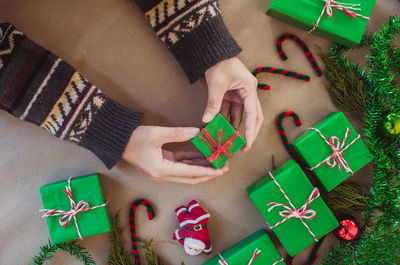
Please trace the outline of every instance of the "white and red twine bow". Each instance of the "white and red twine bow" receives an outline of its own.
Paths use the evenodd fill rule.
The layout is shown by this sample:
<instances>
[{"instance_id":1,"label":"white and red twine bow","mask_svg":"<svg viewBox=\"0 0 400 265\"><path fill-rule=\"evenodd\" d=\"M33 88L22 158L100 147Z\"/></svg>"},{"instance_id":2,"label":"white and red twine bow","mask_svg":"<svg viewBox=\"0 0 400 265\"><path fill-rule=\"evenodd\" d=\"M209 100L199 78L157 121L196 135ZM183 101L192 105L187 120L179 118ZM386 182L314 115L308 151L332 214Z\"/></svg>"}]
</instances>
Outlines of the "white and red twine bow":
<instances>
[{"instance_id":1,"label":"white and red twine bow","mask_svg":"<svg viewBox=\"0 0 400 265\"><path fill-rule=\"evenodd\" d=\"M268 210L268 212L272 211L276 207L282 207L287 210L282 210L279 212L280 216L284 218L280 221L271 227L269 228L273 229L288 220L292 218L298 218L306 228L314 239L316 242L318 239L312 231L304 220L305 219L313 219L317 213L313 210L308 208L310 203L317 199L320 195L318 188L315 187L308 198L305 204L298 209L294 206L290 199L275 178L271 172L268 173L281 192L289 203L290 207L284 204L280 203L272 202L268 202L268 206L272 206Z\"/></svg>"},{"instance_id":2,"label":"white and red twine bow","mask_svg":"<svg viewBox=\"0 0 400 265\"><path fill-rule=\"evenodd\" d=\"M261 252L262 251L257 248L256 248L253 254L253 255L249 261L247 265L251 265L256 259ZM220 258L219 263L221 265L230 265L227 262L220 253L218 254ZM278 263L283 261L283 258L281 258L281 259L277 261L270 265L274 265L278 264Z\"/></svg>"},{"instance_id":3,"label":"white and red twine bow","mask_svg":"<svg viewBox=\"0 0 400 265\"><path fill-rule=\"evenodd\" d=\"M333 8L335 8L341 10L351 17L353 18L358 17L360 17L367 20L370 20L370 18L362 15L352 11L361 11L361 4L343 3L333 0L321 0L325 2L325 4L320 16L317 21L313 28L308 32L312 32L318 27L321 20L326 11L328 17L332 17L333 15Z\"/></svg>"},{"instance_id":4,"label":"white and red twine bow","mask_svg":"<svg viewBox=\"0 0 400 265\"><path fill-rule=\"evenodd\" d=\"M83 239L77 222L76 216L78 213L98 208L103 207L107 204L107 202L98 206L90 207L89 206L88 202L84 201L79 201L81 202L75 203L75 202L72 195L72 191L70 183L71 178L68 179L68 184L64 190L62 192L66 193L70 201L71 206L71 210L67 211L58 209L44 209L40 210L40 212L44 212L41 218L45 218L53 216L62 216L59 220L59 222L62 227L66 227L73 217L79 238L82 240Z\"/></svg>"},{"instance_id":5,"label":"white and red twine bow","mask_svg":"<svg viewBox=\"0 0 400 265\"><path fill-rule=\"evenodd\" d=\"M337 164L340 172L344 168L349 173L354 174L346 160L344 158L342 153L346 150L353 144L362 136L358 135L354 140L345 146L348 137L351 132L351 130L347 127L346 132L342 144L339 138L335 136L331 136L328 141L321 131L315 128L309 128L309 130L313 130L317 132L329 146L332 150L332 154L324 160L319 163L315 166L309 170L314 170L323 164L326 163L329 168L334 168Z\"/></svg>"},{"instance_id":6,"label":"white and red twine bow","mask_svg":"<svg viewBox=\"0 0 400 265\"><path fill-rule=\"evenodd\" d=\"M207 131L202 128L201 127L201 131L206 138L205 138L201 135L198 137L201 139L205 142L214 153L209 157L206 160L210 162L215 160L218 159L219 155L222 153L230 159L232 158L232 155L226 151L232 146L232 141L239 136L239 132L237 131L223 144L221 144L222 130L223 129L218 129L218 143L209 135Z\"/></svg>"}]
</instances>

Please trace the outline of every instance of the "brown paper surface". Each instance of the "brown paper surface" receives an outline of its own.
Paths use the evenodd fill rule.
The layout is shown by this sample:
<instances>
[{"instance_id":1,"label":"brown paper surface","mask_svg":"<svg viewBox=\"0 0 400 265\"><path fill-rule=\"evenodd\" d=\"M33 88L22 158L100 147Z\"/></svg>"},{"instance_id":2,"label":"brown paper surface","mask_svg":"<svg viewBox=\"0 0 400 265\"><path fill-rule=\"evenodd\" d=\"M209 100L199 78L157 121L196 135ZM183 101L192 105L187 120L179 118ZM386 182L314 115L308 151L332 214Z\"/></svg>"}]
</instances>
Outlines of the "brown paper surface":
<instances>
[{"instance_id":1,"label":"brown paper surface","mask_svg":"<svg viewBox=\"0 0 400 265\"><path fill-rule=\"evenodd\" d=\"M275 38L287 32L297 35L306 42L314 53L318 54L317 44L325 51L331 42L264 15L269 1L257 0L228 1L220 0L224 19L233 36L243 48L240 57L250 70L258 66L283 67L287 69L302 72L311 76L310 83L268 74L260 75L261 80L273 86L270 92L260 91L259 95L266 119L254 147L248 153L240 153L230 162L230 172L219 178L197 186L153 183L143 174L123 161L110 171L92 154L87 150L59 140L33 125L22 122L4 112L0 112L0 184L0 264L29 264L41 245L47 242L49 237L45 220L41 219L38 211L42 206L38 189L43 185L72 176L100 172L105 196L109 202L109 211L112 216L120 208L124 231L123 238L129 248L128 213L130 203L137 198L147 198L154 204L158 217L153 221L148 221L144 208L137 211L138 236L157 240L169 240L178 225L174 211L176 207L195 198L212 214L209 225L214 255L261 228L266 228L265 222L247 196L246 188L272 168L271 155L275 155L276 165L281 164L289 158L282 145L274 124L275 117L282 111L294 110L301 116L304 123L303 128L298 128L290 121L286 125L290 140L335 109L324 87L326 80L315 75L301 50L291 41L284 42L284 48L290 59L282 63L275 50ZM155 35L138 7L128 0L71 0L67 1L23 0L1 0L0 5L0 18L13 24L36 42L64 59L75 67L108 95L134 110L145 112L144 124L172 126L200 126L201 118L207 99L207 88L203 79L191 86L176 61ZM198 265L206 261L208 256L189 257L179 248L169 244L160 244L153 249L169 264L176 265L184 261L186 265ZM378 0L367 30L376 31L387 16L399 14L400 4L397 0ZM82 243L94 257L98 264L106 264L106 257L110 246L108 233L87 238ZM55 256L49 264L79 264L71 258L61 253ZM366 167L351 178L364 182L370 182L370 168ZM309 254L310 247L299 255L294 264L302 264ZM329 249L331 238L324 243L320 257ZM359 62L365 52L351 53ZM280 244L276 242L281 254L285 253ZM357 126L357 118L350 117L351 121Z\"/></svg>"}]
</instances>

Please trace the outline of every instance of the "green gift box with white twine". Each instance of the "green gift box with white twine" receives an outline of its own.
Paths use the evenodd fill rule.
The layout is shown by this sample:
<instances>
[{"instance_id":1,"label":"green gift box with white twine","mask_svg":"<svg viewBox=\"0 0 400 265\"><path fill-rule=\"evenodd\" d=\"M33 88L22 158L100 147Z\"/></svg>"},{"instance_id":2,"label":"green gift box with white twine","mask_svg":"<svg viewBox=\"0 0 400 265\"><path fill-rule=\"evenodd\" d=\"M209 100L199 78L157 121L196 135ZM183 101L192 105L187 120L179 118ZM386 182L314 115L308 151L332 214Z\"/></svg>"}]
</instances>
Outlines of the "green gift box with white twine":
<instances>
[{"instance_id":1,"label":"green gift box with white twine","mask_svg":"<svg viewBox=\"0 0 400 265\"><path fill-rule=\"evenodd\" d=\"M292 146L301 159L311 170L327 191L330 191L367 164L372 161L372 156L360 136L350 123L346 117L342 112L334 112L329 115L309 129L299 137L292 142Z\"/></svg>"},{"instance_id":2,"label":"green gift box with white twine","mask_svg":"<svg viewBox=\"0 0 400 265\"><path fill-rule=\"evenodd\" d=\"M338 1L334 0L271 0L270 4L267 10L266 14L295 26L344 45L348 47L352 47L360 43L376 1L377 0L342 0Z\"/></svg>"},{"instance_id":3,"label":"green gift box with white twine","mask_svg":"<svg viewBox=\"0 0 400 265\"><path fill-rule=\"evenodd\" d=\"M106 203L103 198L101 186L97 174L74 178L53 183L44 186L40 188L40 192L42 199L44 209L40 210L43 214L42 218L46 218L51 241L54 244L60 243L77 239L82 239L85 237L110 231L110 224L106 208Z\"/></svg>"},{"instance_id":4,"label":"green gift box with white twine","mask_svg":"<svg viewBox=\"0 0 400 265\"><path fill-rule=\"evenodd\" d=\"M339 225L336 218L320 196L319 190L312 185L307 178L302 169L294 160L290 160L277 168L248 188L248 195L256 207L265 219L270 228L276 235L290 256L295 255L333 230Z\"/></svg>"},{"instance_id":5,"label":"green gift box with white twine","mask_svg":"<svg viewBox=\"0 0 400 265\"><path fill-rule=\"evenodd\" d=\"M202 265L285 265L283 259L275 247L273 243L267 234L262 230L260 230L245 239L236 244L230 248L224 251Z\"/></svg>"}]
</instances>

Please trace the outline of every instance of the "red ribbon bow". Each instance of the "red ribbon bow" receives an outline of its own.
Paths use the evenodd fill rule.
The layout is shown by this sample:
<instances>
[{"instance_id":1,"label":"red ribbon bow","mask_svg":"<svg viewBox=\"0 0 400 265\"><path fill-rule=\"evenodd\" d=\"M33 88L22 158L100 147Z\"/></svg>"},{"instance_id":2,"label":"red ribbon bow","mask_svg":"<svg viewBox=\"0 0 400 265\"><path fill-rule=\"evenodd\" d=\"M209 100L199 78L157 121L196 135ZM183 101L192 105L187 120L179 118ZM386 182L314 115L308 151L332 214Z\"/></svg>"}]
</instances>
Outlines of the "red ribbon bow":
<instances>
[{"instance_id":1,"label":"red ribbon bow","mask_svg":"<svg viewBox=\"0 0 400 265\"><path fill-rule=\"evenodd\" d=\"M59 220L60 225L63 227L67 226L71 219L73 218L79 237L82 241L82 236L77 222L76 215L80 212L91 210L98 208L103 207L107 204L107 202L103 204L93 207L89 207L89 206L88 202L84 201L80 201L77 205L75 202L72 196L72 191L70 183L71 178L68 179L68 184L64 190L62 192L66 193L70 201L71 206L71 210L67 211L58 209L50 209L52 210L44 209L40 210L40 212L44 212L42 216L42 218L44 218L54 216L62 216Z\"/></svg>"},{"instance_id":2,"label":"red ribbon bow","mask_svg":"<svg viewBox=\"0 0 400 265\"><path fill-rule=\"evenodd\" d=\"M233 140L239 136L239 132L237 131L223 144L221 144L221 137L223 132L221 128L218 131L218 143L208 134L209 133L202 128L201 127L201 132L203 133L206 138L200 135L199 138L203 140L210 148L210 149L215 152L209 157L206 160L210 162L216 160L219 156L222 153L230 159L233 158L231 154L226 151L231 147Z\"/></svg>"}]
</instances>

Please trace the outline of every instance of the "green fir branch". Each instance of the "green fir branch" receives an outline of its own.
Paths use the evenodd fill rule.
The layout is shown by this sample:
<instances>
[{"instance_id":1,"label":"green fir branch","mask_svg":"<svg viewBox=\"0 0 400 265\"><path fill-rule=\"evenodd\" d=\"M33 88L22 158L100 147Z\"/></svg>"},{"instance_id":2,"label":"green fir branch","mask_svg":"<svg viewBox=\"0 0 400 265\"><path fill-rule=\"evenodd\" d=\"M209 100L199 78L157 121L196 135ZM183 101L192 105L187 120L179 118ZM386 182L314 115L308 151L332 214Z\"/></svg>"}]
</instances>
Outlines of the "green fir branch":
<instances>
[{"instance_id":1,"label":"green fir branch","mask_svg":"<svg viewBox=\"0 0 400 265\"><path fill-rule=\"evenodd\" d=\"M332 72L336 66L338 72L343 74L345 69L351 73L352 78L344 77L342 78L352 80L346 84L350 87L344 88L347 92L351 88L353 77L360 78L364 84L363 88L365 92L364 125L363 134L365 141L369 144L370 150L374 158L374 169L372 178L373 182L366 200L366 208L363 212L366 221L358 241L345 243L333 247L322 263L328 265L353 264L399 264L400 256L400 203L400 137L390 137L382 133L381 128L386 113L400 113L400 93L399 86L394 77L400 72L399 49L391 43L396 36L400 34L400 16L390 18L383 26L381 30L365 36L361 44L357 48L366 46L369 50L367 67L371 70L366 71L349 60L345 53L348 49L338 45L330 49L325 58L329 60L329 68ZM346 106L355 100L347 100L334 95L335 100L341 101Z\"/></svg>"},{"instance_id":2,"label":"green fir branch","mask_svg":"<svg viewBox=\"0 0 400 265\"><path fill-rule=\"evenodd\" d=\"M49 243L44 245L40 248L40 253L33 258L34 265L39 265L43 264L51 259L57 252L61 251L65 251L79 261L83 262L86 265L96 265L95 261L82 245L72 242L53 244L49 240Z\"/></svg>"}]
</instances>

